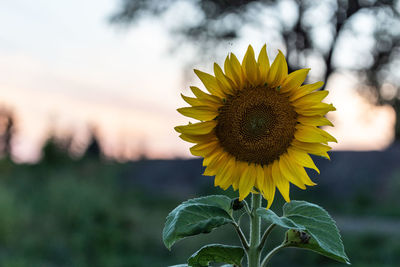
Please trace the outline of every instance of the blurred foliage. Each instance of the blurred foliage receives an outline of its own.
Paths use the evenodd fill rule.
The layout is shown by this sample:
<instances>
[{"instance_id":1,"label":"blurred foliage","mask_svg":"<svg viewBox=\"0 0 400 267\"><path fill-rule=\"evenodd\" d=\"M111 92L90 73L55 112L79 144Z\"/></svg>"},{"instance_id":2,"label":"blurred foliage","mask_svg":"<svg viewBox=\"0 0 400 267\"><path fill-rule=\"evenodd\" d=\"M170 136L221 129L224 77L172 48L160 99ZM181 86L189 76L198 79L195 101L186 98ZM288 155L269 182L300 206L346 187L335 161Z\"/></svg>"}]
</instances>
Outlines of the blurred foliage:
<instances>
[{"instance_id":1,"label":"blurred foliage","mask_svg":"<svg viewBox=\"0 0 400 267\"><path fill-rule=\"evenodd\" d=\"M12 110L6 107L2 106L1 108L0 106L0 155L6 157L10 155L11 153L12 141L12 137L15 131L15 120L14 115Z\"/></svg>"},{"instance_id":2,"label":"blurred foliage","mask_svg":"<svg viewBox=\"0 0 400 267\"><path fill-rule=\"evenodd\" d=\"M56 164L43 163L36 165L16 165L5 159L0 164L0 211L2 215L0 221L0 266L166 266L162 263L168 257L168 251L162 246L161 239L162 222L173 204L168 204L168 200L147 197L136 187L124 188L117 179L124 167L111 164L100 164L98 160L87 159L80 161L60 161Z\"/></svg>"},{"instance_id":3,"label":"blurred foliage","mask_svg":"<svg viewBox=\"0 0 400 267\"><path fill-rule=\"evenodd\" d=\"M187 198L183 192L173 197L155 186L151 188L140 186L137 180L141 162L136 162L120 164L101 161L96 157L86 156L78 160L72 160L64 155L61 150L52 150L52 155L45 155L40 163L32 165L17 165L8 159L0 160L0 242L0 266L100 266L139 266L163 267L183 262L204 244L212 242L222 242L231 245L238 245L236 234L228 224L210 235L205 234L178 242L170 252L164 246L160 237L167 214L178 204ZM393 207L393 203L398 203L400 192L400 172L391 178L390 191L385 194L381 201L376 201L377 197L366 193L359 199L357 191L351 198L343 198L338 194L327 194L322 191L309 191L306 198L304 191L294 190L293 199L316 199L327 208L334 218L346 217L361 218L372 215L384 220L399 222L400 214ZM358 227L358 231L352 231L351 220L340 224L347 252L354 266L400 266L399 227L390 232L367 229L363 231L363 226ZM332 261L309 252L287 249L274 257L270 266L342 266ZM235 196L235 192L229 191L224 192L211 186L213 179L209 179L210 186L206 190L198 188L198 196L213 193ZM267 248L279 243L285 231L276 229ZM275 211L280 215L281 198L274 205ZM150 171L147 176L139 179L155 179ZM174 179L174 173L165 175Z\"/></svg>"},{"instance_id":4,"label":"blurred foliage","mask_svg":"<svg viewBox=\"0 0 400 267\"><path fill-rule=\"evenodd\" d=\"M359 88L361 92L376 104L390 104L395 108L397 116L396 133L396 138L400 139L400 76L398 70L400 62L400 0L330 0L322 1L300 0L287 0L283 1L271 0L256 1L252 0L199 0L195 1L183 0L120 0L121 8L111 18L112 23L126 25L139 20L146 16L158 17L170 10L182 8L182 3L186 3L196 9L195 18L190 17L180 21L172 30L176 38L175 44L178 48L189 43L199 50L196 57L216 51L218 47L224 46L225 51L229 40L234 40L241 37L243 28L249 25L262 31L268 43L277 42L286 47L286 52L290 70L316 65L318 75L314 78L326 82L331 74L344 70L350 71L358 76L360 81ZM346 64L339 64L340 58L346 57ZM174 17L177 21L180 17Z\"/></svg>"},{"instance_id":5,"label":"blurred foliage","mask_svg":"<svg viewBox=\"0 0 400 267\"><path fill-rule=\"evenodd\" d=\"M0 162L0 266L21 267L39 267L87 266L106 267L143 266L162 267L185 262L188 257L206 243L224 243L230 245L240 245L235 232L228 224L210 235L206 234L179 241L169 252L162 243L162 231L166 217L171 210L186 199L209 194L225 194L232 198L238 195L231 190L223 191L214 187L212 179L199 176L202 169L200 160L142 160L124 163L116 163L104 157L94 133L86 151L81 158L71 158L71 138L49 138L44 147L41 161L36 164L15 164L11 159L11 146L14 130L14 116L8 111L0 115L0 146L4 155ZM321 172L333 175L319 178L320 184L305 191L292 188L292 199L301 199L319 204L328 210L337 221L343 237L346 251L354 266L400 266L400 210L394 205L400 201L400 171L395 157L400 154L399 146L383 152L364 152L365 156L348 152L335 152L329 165L336 172ZM271 266L341 266L327 258L308 252L286 249L271 260ZM278 245L284 234L284 230L275 229L266 248ZM283 199L278 196L272 208L280 215ZM383 179L374 171L383 172L378 168L385 162L383 168L389 168L383 175L388 176ZM317 165L324 169L324 163L316 159ZM243 220L244 230L249 225Z\"/></svg>"}]
</instances>

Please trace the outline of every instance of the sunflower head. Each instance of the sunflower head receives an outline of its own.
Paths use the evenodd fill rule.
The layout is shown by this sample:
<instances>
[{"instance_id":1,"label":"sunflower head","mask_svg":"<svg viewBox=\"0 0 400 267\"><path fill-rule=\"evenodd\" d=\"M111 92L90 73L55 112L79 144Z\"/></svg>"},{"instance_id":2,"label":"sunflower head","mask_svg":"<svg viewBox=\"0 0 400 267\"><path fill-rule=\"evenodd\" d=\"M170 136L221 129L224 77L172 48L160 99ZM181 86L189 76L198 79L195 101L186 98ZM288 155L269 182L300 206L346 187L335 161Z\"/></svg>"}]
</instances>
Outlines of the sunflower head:
<instances>
[{"instance_id":1,"label":"sunflower head","mask_svg":"<svg viewBox=\"0 0 400 267\"><path fill-rule=\"evenodd\" d=\"M314 185L304 168L311 168L319 172L309 154L321 156L330 159L327 153L330 149L328 142L337 142L335 138L318 127L333 124L323 116L335 109L332 104L321 103L329 92L318 90L324 83L318 82L312 84L302 85L310 69L301 69L288 74L288 68L284 55L280 51L271 65L264 45L256 59L253 48L249 46L242 62L232 53L226 57L223 71L218 64L214 63L214 76L195 69L195 72L209 93L192 86L191 90L195 97L181 96L191 106L178 109L179 113L199 121L187 125L174 127L182 139L195 144L190 150L193 155L204 157L203 165L207 166L203 175L215 176L215 185L225 190L231 186L235 190L239 190L239 201L243 200L250 192L260 192L268 202L268 209L271 205L277 188L288 203L290 182L302 189Z\"/></svg>"}]
</instances>

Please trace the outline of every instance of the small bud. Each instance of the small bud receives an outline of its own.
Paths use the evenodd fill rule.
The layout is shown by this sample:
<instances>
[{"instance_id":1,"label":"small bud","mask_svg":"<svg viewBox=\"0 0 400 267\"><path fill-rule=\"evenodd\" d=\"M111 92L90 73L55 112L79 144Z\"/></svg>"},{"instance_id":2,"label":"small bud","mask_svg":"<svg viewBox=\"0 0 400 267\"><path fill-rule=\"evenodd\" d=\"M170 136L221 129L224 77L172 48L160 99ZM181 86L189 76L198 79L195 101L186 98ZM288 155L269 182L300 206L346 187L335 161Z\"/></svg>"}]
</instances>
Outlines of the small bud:
<instances>
[{"instance_id":1,"label":"small bud","mask_svg":"<svg viewBox=\"0 0 400 267\"><path fill-rule=\"evenodd\" d=\"M239 199L237 198L233 200L232 199L231 206L233 210L238 210L242 209L244 205L243 201L239 201Z\"/></svg>"},{"instance_id":2,"label":"small bud","mask_svg":"<svg viewBox=\"0 0 400 267\"><path fill-rule=\"evenodd\" d=\"M293 245L306 244L308 244L311 238L311 236L307 233L306 232L293 229L291 229L286 232L285 243Z\"/></svg>"},{"instance_id":3,"label":"small bud","mask_svg":"<svg viewBox=\"0 0 400 267\"><path fill-rule=\"evenodd\" d=\"M301 243L306 244L308 243L311 237L310 235L305 232L301 231L299 233L299 237L301 241Z\"/></svg>"}]
</instances>

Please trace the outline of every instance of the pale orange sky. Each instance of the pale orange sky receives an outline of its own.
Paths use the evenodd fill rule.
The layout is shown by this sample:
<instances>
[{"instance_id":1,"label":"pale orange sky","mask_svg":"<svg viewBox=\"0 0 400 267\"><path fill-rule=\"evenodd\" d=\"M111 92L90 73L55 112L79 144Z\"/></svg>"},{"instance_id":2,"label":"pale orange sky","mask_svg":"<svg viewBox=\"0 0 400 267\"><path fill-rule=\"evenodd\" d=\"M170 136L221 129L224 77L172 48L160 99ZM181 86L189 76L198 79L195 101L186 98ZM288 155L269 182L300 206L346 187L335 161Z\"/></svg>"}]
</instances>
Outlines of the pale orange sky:
<instances>
[{"instance_id":1,"label":"pale orange sky","mask_svg":"<svg viewBox=\"0 0 400 267\"><path fill-rule=\"evenodd\" d=\"M169 56L167 52L171 42L162 22L144 21L132 30L124 32L118 32L105 22L114 7L115 1L108 0L96 1L92 0L82 6L79 12L74 11L81 1L62 1L49 5L48 1L29 2L20 0L10 3L0 3L0 102L13 109L18 117L17 125L18 135L14 143L16 157L22 161L30 161L39 158L40 147L51 129L63 133L71 133L77 136L77 140L85 141L88 125L97 125L107 153L111 155L124 152L125 157L136 157L139 151L145 151L150 158L189 156L188 144L179 139L173 129L175 125L187 123L187 119L177 113L175 109L184 105L179 93L187 93L189 84L183 85L182 71L184 54ZM328 82L329 95L327 101L334 103L338 110L331 116L336 127L327 130L339 139L339 144L334 145L334 149L384 149L393 139L394 111L389 107L373 107L355 92L354 80L349 75L337 75ZM248 43L258 50L267 41L248 31L248 35L231 45L226 53L233 51L241 58ZM211 71L213 59L209 60L206 68L198 67L206 71ZM97 8L88 15L90 4L97 4ZM274 56L278 47L269 47L269 52ZM68 16L73 12L77 18L72 22ZM216 60L220 64L224 55Z\"/></svg>"}]
</instances>

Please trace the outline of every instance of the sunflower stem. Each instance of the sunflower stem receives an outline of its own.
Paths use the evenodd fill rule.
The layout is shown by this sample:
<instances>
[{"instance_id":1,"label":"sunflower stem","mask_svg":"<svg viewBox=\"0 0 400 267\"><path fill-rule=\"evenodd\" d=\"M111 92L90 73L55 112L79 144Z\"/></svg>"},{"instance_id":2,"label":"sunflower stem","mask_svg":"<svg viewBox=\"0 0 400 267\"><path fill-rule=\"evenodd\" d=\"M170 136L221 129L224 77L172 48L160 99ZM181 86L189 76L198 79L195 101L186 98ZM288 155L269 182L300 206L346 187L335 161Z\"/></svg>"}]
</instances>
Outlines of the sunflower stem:
<instances>
[{"instance_id":1,"label":"sunflower stem","mask_svg":"<svg viewBox=\"0 0 400 267\"><path fill-rule=\"evenodd\" d=\"M261 252L258 248L260 241L260 231L261 221L260 217L256 214L257 209L261 207L261 201L262 199L260 194L252 194L252 203L250 217L250 244L247 255L248 261L248 267L260 267L260 256Z\"/></svg>"}]
</instances>

